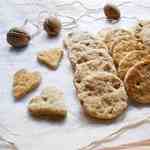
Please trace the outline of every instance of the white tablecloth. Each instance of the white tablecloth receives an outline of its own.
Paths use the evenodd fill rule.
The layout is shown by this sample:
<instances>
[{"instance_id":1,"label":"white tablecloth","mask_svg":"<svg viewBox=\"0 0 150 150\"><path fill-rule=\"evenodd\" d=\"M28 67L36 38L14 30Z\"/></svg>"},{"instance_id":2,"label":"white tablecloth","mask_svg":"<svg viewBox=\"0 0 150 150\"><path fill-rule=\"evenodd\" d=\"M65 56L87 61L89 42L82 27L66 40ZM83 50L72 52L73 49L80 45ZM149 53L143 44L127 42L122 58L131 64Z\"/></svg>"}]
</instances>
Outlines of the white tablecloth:
<instances>
[{"instance_id":1,"label":"white tablecloth","mask_svg":"<svg viewBox=\"0 0 150 150\"><path fill-rule=\"evenodd\" d=\"M117 120L109 124L97 122L89 119L85 117L78 101L75 95L75 90L73 86L72 79L73 79L70 64L67 58L66 51L64 58L61 63L59 69L55 71L51 71L37 62L36 57L37 52L43 50L53 47L62 47L62 41L65 31L63 31L58 39L48 39L44 31L32 40L29 46L20 51L15 50L10 48L6 41L6 33L9 28L22 25L25 19L29 19L31 22L36 24L39 13L42 10L48 10L50 15L57 12L61 14L78 16L81 15L84 10L79 4L76 4L71 11L61 10L55 7L58 4L63 3L58 0L54 1L48 0L1 0L0 3L0 73L0 136L8 139L16 144L19 150L75 150L90 143L91 142L102 138L130 122L134 122L150 114L150 108L130 105L128 111ZM53 85L63 90L65 94L65 99L69 112L66 120L62 122L56 122L40 120L36 120L30 117L27 111L27 107L28 103L32 97L39 94L43 88L48 85ZM38 89L31 93L19 102L15 102L12 95L12 86L13 74L18 70L23 68L27 68L25 69L40 71L42 76L42 84ZM149 0L136 1L132 0L138 4L145 6L136 6L133 4L128 4L120 7L121 9L122 15L128 17L149 18L150 3ZM115 140L112 144L126 143L127 142L136 141L142 139L150 138L150 124L146 124L129 131ZM106 26L111 26L106 21L102 20L93 21L85 17L79 24L79 29L86 31L95 32ZM104 0L85 0L81 2L90 8L97 8L102 7L104 3L109 2ZM122 19L118 24L112 26L127 26L134 24L137 20L127 19ZM26 27L29 33L35 32L35 27L29 23ZM122 3L122 0L117 0L113 2L116 4ZM64 1L64 3L69 3L72 1ZM149 7L143 7L148 5Z\"/></svg>"}]
</instances>

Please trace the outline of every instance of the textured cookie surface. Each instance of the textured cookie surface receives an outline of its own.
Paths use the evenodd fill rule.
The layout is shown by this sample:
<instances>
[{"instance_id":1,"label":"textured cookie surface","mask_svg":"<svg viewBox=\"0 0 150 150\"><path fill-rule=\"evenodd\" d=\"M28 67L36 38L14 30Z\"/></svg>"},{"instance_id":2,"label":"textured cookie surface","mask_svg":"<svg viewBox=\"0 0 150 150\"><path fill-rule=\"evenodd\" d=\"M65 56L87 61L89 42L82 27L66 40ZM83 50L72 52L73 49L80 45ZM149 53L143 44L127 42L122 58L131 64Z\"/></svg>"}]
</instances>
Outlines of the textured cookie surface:
<instances>
[{"instance_id":1,"label":"textured cookie surface","mask_svg":"<svg viewBox=\"0 0 150 150\"><path fill-rule=\"evenodd\" d=\"M107 53L105 49L95 49L87 47L83 45L77 44L78 45L74 45L74 47L72 47L69 54L69 58L74 69L76 68L74 67L78 64L81 64L91 60L104 58L108 60L109 61L111 61L112 60L108 53Z\"/></svg>"},{"instance_id":2,"label":"textured cookie surface","mask_svg":"<svg viewBox=\"0 0 150 150\"><path fill-rule=\"evenodd\" d=\"M129 39L127 40L121 40L117 43L116 44L114 48L113 49L112 55L113 57L114 62L116 66L117 68L120 62L127 54L128 53L135 50L144 50L145 48L143 43L139 41L138 41L135 39Z\"/></svg>"},{"instance_id":3,"label":"textured cookie surface","mask_svg":"<svg viewBox=\"0 0 150 150\"><path fill-rule=\"evenodd\" d=\"M147 56L148 54L148 52L144 51L138 51L134 50L136 51L132 51L127 54L120 62L118 69L118 74L121 79L125 79L124 78L126 74L129 69L130 68L134 65L140 61L144 60Z\"/></svg>"},{"instance_id":4,"label":"textured cookie surface","mask_svg":"<svg viewBox=\"0 0 150 150\"><path fill-rule=\"evenodd\" d=\"M142 61L138 63L137 64L130 68L125 77L125 79L124 81L127 93L130 98L140 103L150 103L150 72L150 61Z\"/></svg>"},{"instance_id":5,"label":"textured cookie surface","mask_svg":"<svg viewBox=\"0 0 150 150\"><path fill-rule=\"evenodd\" d=\"M108 61L108 59L102 58L101 59L97 59L86 62L76 66L76 70L74 76L74 82L75 86L82 81L82 79L91 74L94 72L102 71L103 73L103 71L112 73L116 74L116 70L114 64L113 65L112 61Z\"/></svg>"},{"instance_id":6,"label":"textured cookie surface","mask_svg":"<svg viewBox=\"0 0 150 150\"><path fill-rule=\"evenodd\" d=\"M88 32L81 32L83 31L79 32L80 31L76 32L72 32L68 34L64 41L64 44L66 48L69 48L73 46L73 45L82 41L83 42L89 40L93 40L91 41L95 40L95 37L91 34Z\"/></svg>"},{"instance_id":7,"label":"textured cookie surface","mask_svg":"<svg viewBox=\"0 0 150 150\"><path fill-rule=\"evenodd\" d=\"M103 42L101 40L97 39L92 40L90 39L91 40L86 40L78 42L78 44L84 45L90 48L99 49L104 49L108 52L109 52L108 49L107 45Z\"/></svg>"},{"instance_id":8,"label":"textured cookie surface","mask_svg":"<svg viewBox=\"0 0 150 150\"><path fill-rule=\"evenodd\" d=\"M37 116L48 116L46 117L50 118L56 117L63 118L66 116L67 112L66 106L65 106L63 93L61 91L54 87L48 87L44 89L40 96L35 97L29 102L28 109L31 114Z\"/></svg>"},{"instance_id":9,"label":"textured cookie surface","mask_svg":"<svg viewBox=\"0 0 150 150\"><path fill-rule=\"evenodd\" d=\"M51 69L57 69L58 66L62 58L63 54L63 50L58 48L54 48L56 49L52 49L48 51L44 51L39 53L37 57L38 61L46 65Z\"/></svg>"},{"instance_id":10,"label":"textured cookie surface","mask_svg":"<svg viewBox=\"0 0 150 150\"><path fill-rule=\"evenodd\" d=\"M118 117L126 110L128 105L127 102L127 96L125 90L122 89L122 93L121 90L119 93L118 91L114 93L106 94L100 97L93 97L93 99L88 97L85 103L83 103L83 108L86 114L90 116L91 117L96 118L102 120L110 120L114 119Z\"/></svg>"},{"instance_id":11,"label":"textured cookie surface","mask_svg":"<svg viewBox=\"0 0 150 150\"><path fill-rule=\"evenodd\" d=\"M115 75L111 73L105 72L93 72L93 73L89 75L80 82L79 82L77 86L78 96L82 103L82 101L86 101L86 99L90 97L92 100L94 96L99 97L106 94L106 95L111 93L119 91L122 92L123 89L124 91L124 87L122 81Z\"/></svg>"},{"instance_id":12,"label":"textured cookie surface","mask_svg":"<svg viewBox=\"0 0 150 150\"><path fill-rule=\"evenodd\" d=\"M134 30L135 37L141 39L141 35L140 37L141 31L144 29L142 28L146 28L145 27L150 25L150 21L148 20L140 20L135 26L134 28L133 26L133 32Z\"/></svg>"},{"instance_id":13,"label":"textured cookie surface","mask_svg":"<svg viewBox=\"0 0 150 150\"><path fill-rule=\"evenodd\" d=\"M18 99L19 99L23 97L28 93L31 92L31 91L39 86L41 80L41 76L40 76L39 72L30 72L24 69L22 69L15 73L14 77L13 86L13 94L17 100Z\"/></svg>"},{"instance_id":14,"label":"textured cookie surface","mask_svg":"<svg viewBox=\"0 0 150 150\"><path fill-rule=\"evenodd\" d=\"M102 119L111 119L115 118L121 114L127 107L127 97L122 81L115 75L111 73L103 72L96 72L86 77L81 83L78 87L78 96L81 102L86 113L91 116L95 118Z\"/></svg>"},{"instance_id":15,"label":"textured cookie surface","mask_svg":"<svg viewBox=\"0 0 150 150\"><path fill-rule=\"evenodd\" d=\"M149 26L145 26L139 34L140 37L145 45L146 48L149 49L150 49L150 23Z\"/></svg>"},{"instance_id":16,"label":"textured cookie surface","mask_svg":"<svg viewBox=\"0 0 150 150\"><path fill-rule=\"evenodd\" d=\"M133 37L133 33L126 29L122 29L120 28L118 29L113 29L108 31L105 37L105 40L104 40L110 50L112 49L115 42L123 38L129 38Z\"/></svg>"}]
</instances>

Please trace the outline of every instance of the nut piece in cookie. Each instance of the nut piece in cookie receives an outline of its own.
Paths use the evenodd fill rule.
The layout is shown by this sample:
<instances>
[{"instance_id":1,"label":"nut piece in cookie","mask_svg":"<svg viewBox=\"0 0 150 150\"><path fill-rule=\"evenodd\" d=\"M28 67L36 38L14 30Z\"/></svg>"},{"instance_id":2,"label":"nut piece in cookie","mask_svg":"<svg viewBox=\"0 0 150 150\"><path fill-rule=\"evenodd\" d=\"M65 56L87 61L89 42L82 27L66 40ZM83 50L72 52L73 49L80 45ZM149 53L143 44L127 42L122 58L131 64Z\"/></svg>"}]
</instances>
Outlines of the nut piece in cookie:
<instances>
[{"instance_id":1,"label":"nut piece in cookie","mask_svg":"<svg viewBox=\"0 0 150 150\"><path fill-rule=\"evenodd\" d=\"M56 70L59 65L60 62L63 56L63 50L58 48L53 48L55 49L52 49L48 51L43 51L39 53L37 57L38 61L42 63L47 65L50 69Z\"/></svg>"},{"instance_id":2,"label":"nut piece in cookie","mask_svg":"<svg viewBox=\"0 0 150 150\"><path fill-rule=\"evenodd\" d=\"M30 92L39 86L41 79L40 73L38 72L30 72L24 69L17 71L14 76L13 87L13 94L17 100L18 99L19 99L23 97Z\"/></svg>"},{"instance_id":3,"label":"nut piece in cookie","mask_svg":"<svg viewBox=\"0 0 150 150\"><path fill-rule=\"evenodd\" d=\"M124 84L125 82L125 87L128 95L131 99L137 101L135 102L146 104L150 104L150 73L150 61L142 61L138 63L137 64L130 68L125 77Z\"/></svg>"},{"instance_id":4,"label":"nut piece in cookie","mask_svg":"<svg viewBox=\"0 0 150 150\"><path fill-rule=\"evenodd\" d=\"M54 87L47 87L42 91L41 95L33 98L32 99L29 103L28 108L29 112L34 116L41 117L41 116L45 116L51 119L56 118L60 119L65 117L67 114L67 110L64 101L63 102L64 98L63 93L61 91Z\"/></svg>"},{"instance_id":5,"label":"nut piece in cookie","mask_svg":"<svg viewBox=\"0 0 150 150\"><path fill-rule=\"evenodd\" d=\"M118 69L118 74L121 79L125 79L124 78L128 70L134 65L140 61L141 61L145 59L150 55L147 54L150 54L146 51L142 51L134 50L136 51L132 51L127 54L120 62Z\"/></svg>"}]
</instances>

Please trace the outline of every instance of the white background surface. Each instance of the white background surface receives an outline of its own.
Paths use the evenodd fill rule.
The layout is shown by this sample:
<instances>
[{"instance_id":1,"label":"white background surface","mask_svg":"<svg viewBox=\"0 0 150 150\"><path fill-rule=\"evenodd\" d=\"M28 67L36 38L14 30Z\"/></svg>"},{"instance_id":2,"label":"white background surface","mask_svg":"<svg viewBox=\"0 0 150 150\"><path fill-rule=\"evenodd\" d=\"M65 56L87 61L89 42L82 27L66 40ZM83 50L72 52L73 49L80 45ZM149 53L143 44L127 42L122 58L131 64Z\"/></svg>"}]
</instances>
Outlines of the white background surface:
<instances>
[{"instance_id":1,"label":"white background surface","mask_svg":"<svg viewBox=\"0 0 150 150\"><path fill-rule=\"evenodd\" d=\"M77 5L70 10L64 10L56 9L56 4L60 4L59 0L54 1L38 0L1 0L0 3L0 135L16 143L19 150L75 150L97 139L100 139L130 122L133 122L138 119L141 119L150 113L150 107L142 107L130 105L128 111L117 120L109 124L93 121L85 117L80 108L80 104L75 96L75 90L72 81L72 74L70 64L67 58L66 52L58 70L56 71L50 71L45 67L37 63L36 56L37 52L43 50L53 47L62 47L62 39L65 32L63 31L58 39L48 39L45 33L43 32L32 40L29 46L19 52L12 49L10 47L6 42L5 36L9 28L16 26L22 25L25 19L28 18L33 23L38 23L37 18L40 11L46 6L50 14L57 12L61 14L68 14L73 16L77 16L85 10ZM65 94L65 99L69 112L67 118L64 122L58 122L35 120L28 115L27 108L28 103L32 97L39 94L43 88L48 85L53 85L63 90ZM11 93L13 74L18 70L23 68L27 68L25 69L40 71L42 76L42 83L38 89L27 96L19 102L15 102ZM134 1L134 3L149 6L147 9L141 6L136 6L133 4L126 5L121 7L122 16L130 17L149 18L150 4L149 0L141 1ZM150 138L150 124L146 124L135 129L131 130L116 140L113 144L125 143L142 139ZM79 24L79 29L92 32L94 33L102 28L110 25L103 20L93 21L91 20L87 22L88 18L84 18ZM107 1L103 0L93 0L82 1L88 8L102 8ZM130 26L135 23L135 20L127 19L123 19L117 24L112 26ZM32 25L28 25L26 28L30 34L35 29ZM44 5L43 7L33 5L35 2ZM122 1L117 0L112 2L119 5ZM11 135L5 128L9 129L13 133L18 135ZM17 4L28 3L28 5L19 5ZM68 0L64 1L65 3L72 2ZM101 15L103 15L101 11Z\"/></svg>"}]
</instances>

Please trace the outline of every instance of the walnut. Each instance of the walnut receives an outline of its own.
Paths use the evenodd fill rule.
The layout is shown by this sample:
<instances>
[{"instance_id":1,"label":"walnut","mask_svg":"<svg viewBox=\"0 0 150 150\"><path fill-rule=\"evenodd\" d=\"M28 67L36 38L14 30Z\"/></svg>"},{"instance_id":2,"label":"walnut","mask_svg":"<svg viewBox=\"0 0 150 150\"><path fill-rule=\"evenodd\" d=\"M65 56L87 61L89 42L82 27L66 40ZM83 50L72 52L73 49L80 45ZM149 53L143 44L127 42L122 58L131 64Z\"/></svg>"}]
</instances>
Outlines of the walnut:
<instances>
[{"instance_id":1,"label":"walnut","mask_svg":"<svg viewBox=\"0 0 150 150\"><path fill-rule=\"evenodd\" d=\"M29 33L26 33L23 29L17 28L13 28L9 30L7 34L7 41L12 47L17 48L21 48L27 46L31 38L28 34Z\"/></svg>"},{"instance_id":2,"label":"walnut","mask_svg":"<svg viewBox=\"0 0 150 150\"><path fill-rule=\"evenodd\" d=\"M61 29L61 24L60 20L56 17L52 17L45 19L43 26L45 31L46 31L49 37L57 36L59 33Z\"/></svg>"},{"instance_id":3,"label":"walnut","mask_svg":"<svg viewBox=\"0 0 150 150\"><path fill-rule=\"evenodd\" d=\"M110 4L106 4L104 7L104 14L106 15L107 19L114 20L119 20L120 18L120 10L114 5Z\"/></svg>"}]
</instances>

